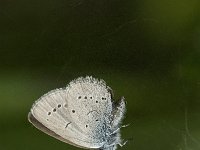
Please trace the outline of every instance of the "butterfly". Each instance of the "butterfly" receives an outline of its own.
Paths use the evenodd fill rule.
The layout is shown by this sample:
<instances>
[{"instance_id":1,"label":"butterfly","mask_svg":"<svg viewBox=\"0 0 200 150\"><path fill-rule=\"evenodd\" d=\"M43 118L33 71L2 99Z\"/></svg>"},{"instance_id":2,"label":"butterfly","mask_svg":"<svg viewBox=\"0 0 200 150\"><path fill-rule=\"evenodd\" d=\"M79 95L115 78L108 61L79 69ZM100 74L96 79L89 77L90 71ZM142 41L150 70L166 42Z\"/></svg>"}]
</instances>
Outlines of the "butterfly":
<instances>
[{"instance_id":1,"label":"butterfly","mask_svg":"<svg viewBox=\"0 0 200 150\"><path fill-rule=\"evenodd\" d=\"M56 89L51 91L44 95L35 102L32 107L28 115L28 120L37 128L47 134L59 140L77 147L87 149L113 150L117 150L117 145L123 146L126 142L122 142L120 133L121 123L124 117L125 111L126 111L124 97L123 97L117 102L113 100L113 93L111 88L107 86L104 80L99 80L90 76L80 77L72 81L64 88Z\"/></svg>"}]
</instances>

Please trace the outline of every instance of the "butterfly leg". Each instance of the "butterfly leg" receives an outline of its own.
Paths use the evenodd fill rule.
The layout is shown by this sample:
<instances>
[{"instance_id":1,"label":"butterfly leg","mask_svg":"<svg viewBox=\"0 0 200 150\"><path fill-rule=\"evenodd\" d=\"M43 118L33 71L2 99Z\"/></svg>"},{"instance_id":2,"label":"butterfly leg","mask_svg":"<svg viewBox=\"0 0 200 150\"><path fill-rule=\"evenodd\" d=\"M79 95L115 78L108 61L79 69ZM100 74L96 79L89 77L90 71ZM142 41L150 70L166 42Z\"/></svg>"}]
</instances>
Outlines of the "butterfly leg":
<instances>
[{"instance_id":1,"label":"butterfly leg","mask_svg":"<svg viewBox=\"0 0 200 150\"><path fill-rule=\"evenodd\" d=\"M124 128L130 125L131 124L126 124L128 125L123 125L115 130L110 134L109 135L115 134L116 133L122 128Z\"/></svg>"},{"instance_id":2,"label":"butterfly leg","mask_svg":"<svg viewBox=\"0 0 200 150\"><path fill-rule=\"evenodd\" d=\"M122 143L119 143L119 146L122 147L125 145L127 145L125 144L129 141L127 140Z\"/></svg>"}]
</instances>

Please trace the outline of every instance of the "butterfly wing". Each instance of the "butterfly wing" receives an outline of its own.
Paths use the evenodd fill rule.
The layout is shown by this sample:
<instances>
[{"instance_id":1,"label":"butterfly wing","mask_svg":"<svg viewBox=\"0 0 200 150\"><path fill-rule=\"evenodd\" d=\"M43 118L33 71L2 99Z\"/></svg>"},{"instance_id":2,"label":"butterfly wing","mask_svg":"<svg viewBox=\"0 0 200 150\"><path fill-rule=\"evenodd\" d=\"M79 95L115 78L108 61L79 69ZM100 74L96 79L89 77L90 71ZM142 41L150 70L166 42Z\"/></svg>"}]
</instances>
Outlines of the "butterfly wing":
<instances>
[{"instance_id":1,"label":"butterfly wing","mask_svg":"<svg viewBox=\"0 0 200 150\"><path fill-rule=\"evenodd\" d=\"M37 101L34 103L32 108L28 116L29 121L37 128L49 135L54 137L66 143L79 147L88 149L89 148L99 148L95 145L89 144L91 140L78 129L73 121L73 120L69 114L68 109L68 104L67 100L66 89L57 89L52 91L51 91L43 96Z\"/></svg>"},{"instance_id":2,"label":"butterfly wing","mask_svg":"<svg viewBox=\"0 0 200 150\"><path fill-rule=\"evenodd\" d=\"M77 124L81 131L83 133L93 140L94 144L95 142L99 143L103 143L105 140L106 133L110 122L109 118L111 114L112 110L111 93L110 93L108 88L103 80L97 80L91 77L88 77L84 78L79 78L74 81L70 83L68 92L67 92L69 97L68 106L70 110L69 112L73 119L76 124Z\"/></svg>"},{"instance_id":3,"label":"butterfly wing","mask_svg":"<svg viewBox=\"0 0 200 150\"><path fill-rule=\"evenodd\" d=\"M75 146L88 149L94 148L94 149L102 147L105 141L104 141L106 125L108 124L107 115L111 114L112 108L111 95L103 81L97 81L96 79L89 77L85 78L79 78L73 81L64 89L59 89L51 91L40 98L33 106L29 115L29 121L35 126L42 131L62 141Z\"/></svg>"},{"instance_id":4,"label":"butterfly wing","mask_svg":"<svg viewBox=\"0 0 200 150\"><path fill-rule=\"evenodd\" d=\"M83 148L85 147L82 147L73 143L66 139L65 139L59 135L52 131L46 127L41 123L33 116L31 112L28 114L28 118L31 123L37 128L47 134L59 140L69 144L73 145L77 147Z\"/></svg>"}]
</instances>

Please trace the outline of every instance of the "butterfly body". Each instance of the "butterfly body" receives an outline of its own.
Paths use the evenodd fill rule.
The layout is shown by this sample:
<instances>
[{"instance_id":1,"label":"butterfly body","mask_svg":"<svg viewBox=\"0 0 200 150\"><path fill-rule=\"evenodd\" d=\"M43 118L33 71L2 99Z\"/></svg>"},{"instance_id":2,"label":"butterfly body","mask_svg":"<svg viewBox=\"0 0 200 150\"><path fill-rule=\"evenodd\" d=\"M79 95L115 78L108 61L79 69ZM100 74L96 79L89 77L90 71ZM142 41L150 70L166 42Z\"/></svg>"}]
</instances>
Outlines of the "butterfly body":
<instances>
[{"instance_id":1,"label":"butterfly body","mask_svg":"<svg viewBox=\"0 0 200 150\"><path fill-rule=\"evenodd\" d=\"M117 145L121 143L120 132L120 125L125 112L125 108L124 97L118 103L114 103L112 99L113 96L110 89L103 80L98 80L92 77L88 77L82 78L83 77L77 79L70 82L66 88L57 89L49 92L43 96L38 100L34 103L32 107L28 117L30 122L37 128L50 135L62 141L67 143L81 148L90 149L113 150L117 149Z\"/></svg>"}]
</instances>

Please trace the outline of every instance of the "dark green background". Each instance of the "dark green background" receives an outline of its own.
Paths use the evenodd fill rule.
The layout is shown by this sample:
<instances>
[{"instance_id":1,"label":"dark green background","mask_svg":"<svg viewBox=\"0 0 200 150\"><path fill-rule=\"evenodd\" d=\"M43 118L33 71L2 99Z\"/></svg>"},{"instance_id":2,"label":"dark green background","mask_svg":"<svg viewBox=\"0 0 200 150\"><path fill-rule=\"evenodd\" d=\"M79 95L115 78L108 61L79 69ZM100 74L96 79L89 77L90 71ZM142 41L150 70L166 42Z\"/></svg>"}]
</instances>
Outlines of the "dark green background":
<instances>
[{"instance_id":1,"label":"dark green background","mask_svg":"<svg viewBox=\"0 0 200 150\"><path fill-rule=\"evenodd\" d=\"M126 146L118 149L131 150L200 150L200 4L199 0L0 0L0 150L56 150L79 149L52 138L33 127L27 120L27 115L33 102L46 92L53 89L66 86L71 80L80 76L91 75L95 77L104 79L114 91L116 100L125 95L127 103L127 112L124 124L131 123L129 127L122 129L122 139L130 139Z\"/></svg>"}]
</instances>

